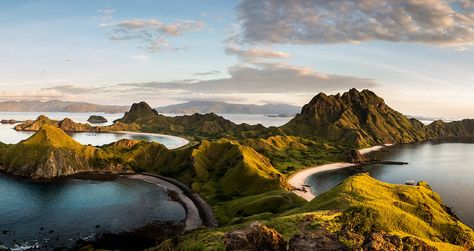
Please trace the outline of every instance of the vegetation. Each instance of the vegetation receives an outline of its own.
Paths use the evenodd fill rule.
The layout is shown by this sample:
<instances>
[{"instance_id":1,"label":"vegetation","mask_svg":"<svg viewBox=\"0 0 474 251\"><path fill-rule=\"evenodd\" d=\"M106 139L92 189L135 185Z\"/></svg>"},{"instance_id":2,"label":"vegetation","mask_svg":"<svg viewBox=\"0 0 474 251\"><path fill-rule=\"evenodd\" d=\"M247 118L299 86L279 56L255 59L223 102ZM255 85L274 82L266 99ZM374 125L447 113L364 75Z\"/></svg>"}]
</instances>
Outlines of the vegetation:
<instances>
[{"instance_id":1,"label":"vegetation","mask_svg":"<svg viewBox=\"0 0 474 251\"><path fill-rule=\"evenodd\" d=\"M267 138L248 139L243 140L242 144L250 147L259 153L269 158L274 166L281 172L285 174L289 174L306 167L328 163L342 161L346 161L346 151L350 148L319 139L309 139L293 136L271 136Z\"/></svg>"},{"instance_id":2,"label":"vegetation","mask_svg":"<svg viewBox=\"0 0 474 251\"><path fill-rule=\"evenodd\" d=\"M397 245L397 242L391 243L392 239L399 240L401 244L406 247L413 244L430 246L443 250L458 250L464 247L472 247L474 243L474 231L458 220L442 202L438 194L432 191L425 182L421 182L416 186L396 185L380 182L365 174L351 176L338 186L316 198L302 207L284 212L273 217L263 217L259 219L266 225L281 233L286 240L303 236L313 236L321 233L321 229L330 232L338 242L350 249L357 249L369 244L373 235L378 232L381 236L394 236L395 238L385 240L387 245ZM187 234L174 241L173 250L224 250L225 233L243 228L256 218L243 218L247 222L215 229L198 230ZM173 242L166 242L170 246ZM157 248L163 250L164 246Z\"/></svg>"},{"instance_id":3,"label":"vegetation","mask_svg":"<svg viewBox=\"0 0 474 251\"><path fill-rule=\"evenodd\" d=\"M0 145L0 165L5 171L18 175L36 178L50 178L82 172L121 172L130 170L152 172L177 179L205 198L213 209L222 228L195 231L163 243L158 249L224 249L224 233L248 226L250 222L257 220L279 232L287 241L307 235L322 235L353 250L364 247L376 239L388 245L425 245L447 250L474 245L473 230L458 220L425 182L416 186L392 185L377 181L366 175L358 175L351 177L330 191L307 203L293 193L286 181L287 176L304 167L345 160L347 151L351 149L386 143L409 142L448 137L463 137L473 135L474 127L471 120L448 123L438 121L426 127L415 119L409 119L387 106L383 100L368 90L360 92L354 89L342 95L318 95L289 123L279 128L266 128L262 126L237 125L215 114L168 117L159 114L145 103L134 104L124 117L110 126L98 127L75 123L70 120L55 121L41 115L37 120L18 125L17 130L35 130L39 131L27 140L15 145ZM80 145L62 131L133 131L154 132L181 135L198 140L197 144L178 149L171 150L158 143L132 140L123 140L98 148Z\"/></svg>"}]
</instances>

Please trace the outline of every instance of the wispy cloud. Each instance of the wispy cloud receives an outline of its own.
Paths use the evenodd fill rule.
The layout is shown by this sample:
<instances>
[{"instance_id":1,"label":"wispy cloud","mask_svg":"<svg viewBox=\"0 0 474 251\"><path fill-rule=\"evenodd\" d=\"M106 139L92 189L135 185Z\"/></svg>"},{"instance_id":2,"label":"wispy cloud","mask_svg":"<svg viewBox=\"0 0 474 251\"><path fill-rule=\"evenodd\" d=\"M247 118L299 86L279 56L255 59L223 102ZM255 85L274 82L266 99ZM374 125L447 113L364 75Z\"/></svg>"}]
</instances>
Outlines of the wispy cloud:
<instances>
[{"instance_id":1,"label":"wispy cloud","mask_svg":"<svg viewBox=\"0 0 474 251\"><path fill-rule=\"evenodd\" d=\"M198 31L202 30L205 26L203 22L188 20L181 20L170 23L166 23L156 19L133 19L111 24L101 24L102 27L109 29L108 36L111 41L136 41L140 44L139 47L149 52L154 52L168 50L173 50L180 49L169 45L168 38L181 36L185 33Z\"/></svg>"},{"instance_id":2,"label":"wispy cloud","mask_svg":"<svg viewBox=\"0 0 474 251\"><path fill-rule=\"evenodd\" d=\"M266 49L258 48L253 48L245 49L235 46L230 45L226 47L225 52L230 55L237 55L238 58L244 61L252 61L260 59L277 59L288 58L290 55L286 52L270 50Z\"/></svg>"},{"instance_id":3,"label":"wispy cloud","mask_svg":"<svg viewBox=\"0 0 474 251\"><path fill-rule=\"evenodd\" d=\"M194 73L194 76L201 76L216 75L221 73L222 72L215 70L211 70L213 71L201 72Z\"/></svg>"},{"instance_id":4,"label":"wispy cloud","mask_svg":"<svg viewBox=\"0 0 474 251\"><path fill-rule=\"evenodd\" d=\"M241 39L248 42L311 44L340 43L351 43L372 40L379 40L399 42L418 42L442 45L465 44L470 44L474 42L474 5L472 0L382 0L378 1L368 0L344 0L338 1L316 0L304 0L282 1L263 0L259 1L249 0L242 0L238 6L239 16L243 31Z\"/></svg>"}]
</instances>

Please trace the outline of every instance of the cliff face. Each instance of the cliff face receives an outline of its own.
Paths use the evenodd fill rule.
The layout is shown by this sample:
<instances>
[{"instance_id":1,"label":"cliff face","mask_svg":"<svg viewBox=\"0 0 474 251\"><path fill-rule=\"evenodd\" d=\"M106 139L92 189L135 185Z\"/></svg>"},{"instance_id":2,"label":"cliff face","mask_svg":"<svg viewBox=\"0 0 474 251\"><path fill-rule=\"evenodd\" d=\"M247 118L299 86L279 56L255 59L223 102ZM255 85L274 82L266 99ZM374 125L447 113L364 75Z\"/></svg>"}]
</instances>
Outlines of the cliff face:
<instances>
[{"instance_id":1,"label":"cliff face","mask_svg":"<svg viewBox=\"0 0 474 251\"><path fill-rule=\"evenodd\" d=\"M95 156L96 148L88 146L84 146L74 140L57 127L49 125L43 125L33 136L17 144L4 146L0 150L0 168L5 171L14 175L23 176L34 179L48 179L94 170L89 161Z\"/></svg>"},{"instance_id":2,"label":"cliff face","mask_svg":"<svg viewBox=\"0 0 474 251\"><path fill-rule=\"evenodd\" d=\"M402 143L427 140L436 136L420 122L415 119L410 119L386 105L383 99L379 97L369 90L364 90L360 92L355 89L352 89L342 95L332 95L328 96L322 93L314 97L309 103L304 106L299 114L287 124L282 127L284 131L290 134L319 136L330 140L359 147L363 147L388 143Z\"/></svg>"}]
</instances>

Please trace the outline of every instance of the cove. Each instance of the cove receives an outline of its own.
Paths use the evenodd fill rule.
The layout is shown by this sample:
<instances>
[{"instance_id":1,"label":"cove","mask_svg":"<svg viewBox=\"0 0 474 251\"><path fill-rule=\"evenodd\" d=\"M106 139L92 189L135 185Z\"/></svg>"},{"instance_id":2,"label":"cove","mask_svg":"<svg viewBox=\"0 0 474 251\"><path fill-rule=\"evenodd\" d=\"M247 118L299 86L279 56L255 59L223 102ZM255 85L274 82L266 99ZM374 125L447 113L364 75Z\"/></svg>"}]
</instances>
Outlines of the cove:
<instances>
[{"instance_id":1,"label":"cove","mask_svg":"<svg viewBox=\"0 0 474 251\"><path fill-rule=\"evenodd\" d=\"M346 168L317 173L309 177L306 182L311 188L311 192L316 195L320 194L330 189L338 184L346 178L357 173L364 172L368 172L373 177L382 181L397 184L403 184L408 180L422 181L427 181L434 191L440 194L445 204L453 208L454 212L466 223L472 227L474 223L474 144L468 143L423 143L419 144L402 144L386 148L381 151L369 153L366 157L377 157L377 159L405 162L410 163L407 165L374 165L365 167L360 170L353 168Z\"/></svg>"},{"instance_id":2,"label":"cove","mask_svg":"<svg viewBox=\"0 0 474 251\"><path fill-rule=\"evenodd\" d=\"M102 233L118 233L135 229L145 225L157 222L176 222L185 219L186 215L185 210L181 204L170 200L163 188L140 180L121 178L111 181L101 181L69 180L58 183L50 183L46 184L29 182L24 180L0 175L0 246L21 250L29 247L38 246L51 248L69 246L81 239L86 240L97 236Z\"/></svg>"}]
</instances>

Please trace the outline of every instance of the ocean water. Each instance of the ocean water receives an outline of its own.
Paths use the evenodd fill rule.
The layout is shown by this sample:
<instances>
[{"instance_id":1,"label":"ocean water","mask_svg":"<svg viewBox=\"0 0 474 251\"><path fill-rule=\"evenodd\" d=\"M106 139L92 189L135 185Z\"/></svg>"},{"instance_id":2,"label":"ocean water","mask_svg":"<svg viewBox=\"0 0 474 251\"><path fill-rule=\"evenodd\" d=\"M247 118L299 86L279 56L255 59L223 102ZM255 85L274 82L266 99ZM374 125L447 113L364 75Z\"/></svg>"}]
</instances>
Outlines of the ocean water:
<instances>
[{"instance_id":1,"label":"ocean water","mask_svg":"<svg viewBox=\"0 0 474 251\"><path fill-rule=\"evenodd\" d=\"M427 181L434 191L440 194L445 204L453 208L454 212L466 223L474 228L474 144L464 143L443 143L439 144L429 143L424 143L420 144L404 144L390 147L378 152L374 152L368 155L384 160L408 162L408 165L374 165L366 167L359 171L351 168L341 169L315 174L307 179L307 184L311 186L311 190L315 195L327 191L338 184L346 178L357 173L364 172L368 172L373 177L379 180L396 184L404 184L407 180L423 181Z\"/></svg>"},{"instance_id":2,"label":"ocean water","mask_svg":"<svg viewBox=\"0 0 474 251\"><path fill-rule=\"evenodd\" d=\"M138 180L126 179L119 179L112 181L94 181L72 180L60 183L44 184L34 183L0 175L0 246L15 248L39 245L44 247L46 245L50 248L71 245L80 239L92 238L100 233L109 232L113 233L131 230L156 221L179 221L185 218L185 211L181 204L173 201L169 201L166 192L159 186Z\"/></svg>"}]
</instances>

